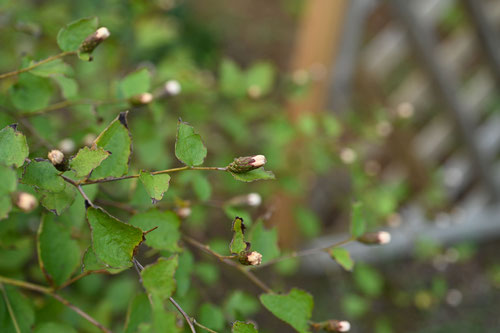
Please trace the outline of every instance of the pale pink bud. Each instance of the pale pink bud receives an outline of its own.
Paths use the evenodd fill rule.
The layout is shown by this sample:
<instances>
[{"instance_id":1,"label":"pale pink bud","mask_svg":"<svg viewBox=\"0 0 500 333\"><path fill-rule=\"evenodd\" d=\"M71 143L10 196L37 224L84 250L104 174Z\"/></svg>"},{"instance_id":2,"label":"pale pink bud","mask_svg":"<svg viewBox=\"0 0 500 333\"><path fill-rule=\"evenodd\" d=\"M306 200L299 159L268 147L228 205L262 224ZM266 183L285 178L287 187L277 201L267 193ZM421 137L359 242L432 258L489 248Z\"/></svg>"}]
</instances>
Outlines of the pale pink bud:
<instances>
[{"instance_id":1,"label":"pale pink bud","mask_svg":"<svg viewBox=\"0 0 500 333\"><path fill-rule=\"evenodd\" d=\"M95 34L95 37L101 40L103 40L107 39L110 35L110 34L109 30L105 27L98 28Z\"/></svg>"},{"instance_id":2,"label":"pale pink bud","mask_svg":"<svg viewBox=\"0 0 500 333\"><path fill-rule=\"evenodd\" d=\"M167 93L168 94L173 96L178 95L181 91L182 89L180 83L176 80L170 80L165 83L165 90Z\"/></svg>"},{"instance_id":3,"label":"pale pink bud","mask_svg":"<svg viewBox=\"0 0 500 333\"><path fill-rule=\"evenodd\" d=\"M56 150L51 150L48 154L48 158L53 165L57 165L61 164L64 160L64 155L60 150L54 149Z\"/></svg>"},{"instance_id":4,"label":"pale pink bud","mask_svg":"<svg viewBox=\"0 0 500 333\"><path fill-rule=\"evenodd\" d=\"M261 196L257 193L251 193L247 195L247 204L250 206L254 206L252 207L258 206L261 204L262 200Z\"/></svg>"},{"instance_id":5,"label":"pale pink bud","mask_svg":"<svg viewBox=\"0 0 500 333\"><path fill-rule=\"evenodd\" d=\"M184 219L190 216L191 214L191 208L189 207L182 207L177 209L177 214L180 218Z\"/></svg>"},{"instance_id":6,"label":"pale pink bud","mask_svg":"<svg viewBox=\"0 0 500 333\"><path fill-rule=\"evenodd\" d=\"M38 204L37 200L32 194L24 192L21 192L17 194L16 202L15 203L17 207L18 207L25 212L29 212L36 208Z\"/></svg>"},{"instance_id":7,"label":"pale pink bud","mask_svg":"<svg viewBox=\"0 0 500 333\"><path fill-rule=\"evenodd\" d=\"M265 156L263 155L256 155L254 156L253 157L254 161L249 164L253 166L253 167L258 168L262 166L267 162Z\"/></svg>"},{"instance_id":8,"label":"pale pink bud","mask_svg":"<svg viewBox=\"0 0 500 333\"><path fill-rule=\"evenodd\" d=\"M366 233L358 238L357 240L362 243L364 244L371 245L381 245L389 243L391 240L391 235L389 232L385 231L378 231L380 232L376 232Z\"/></svg>"},{"instance_id":9,"label":"pale pink bud","mask_svg":"<svg viewBox=\"0 0 500 333\"><path fill-rule=\"evenodd\" d=\"M347 321L339 321L338 324L338 332L347 332L349 331L351 326L349 322Z\"/></svg>"},{"instance_id":10,"label":"pale pink bud","mask_svg":"<svg viewBox=\"0 0 500 333\"><path fill-rule=\"evenodd\" d=\"M262 255L256 251L252 251L247 257L247 259L250 265L255 266L260 265L262 261Z\"/></svg>"}]
</instances>

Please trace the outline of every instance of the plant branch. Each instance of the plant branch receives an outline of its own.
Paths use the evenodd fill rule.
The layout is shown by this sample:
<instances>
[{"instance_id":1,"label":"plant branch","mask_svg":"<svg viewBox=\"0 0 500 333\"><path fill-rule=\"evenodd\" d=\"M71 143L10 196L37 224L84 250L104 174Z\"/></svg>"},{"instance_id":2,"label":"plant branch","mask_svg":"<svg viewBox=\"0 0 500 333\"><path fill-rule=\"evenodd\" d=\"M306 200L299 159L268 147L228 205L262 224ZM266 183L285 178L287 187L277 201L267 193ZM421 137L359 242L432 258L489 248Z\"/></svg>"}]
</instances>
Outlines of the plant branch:
<instances>
[{"instance_id":1,"label":"plant branch","mask_svg":"<svg viewBox=\"0 0 500 333\"><path fill-rule=\"evenodd\" d=\"M16 318L13 310L9 300L3 284L1 283L0 282L0 287L5 303L12 321L13 325L15 329L16 333L21 333L21 331Z\"/></svg>"},{"instance_id":2,"label":"plant branch","mask_svg":"<svg viewBox=\"0 0 500 333\"><path fill-rule=\"evenodd\" d=\"M117 103L126 102L126 100L119 100L121 99L113 100L109 100L99 101L87 99L83 99L81 100L67 100L55 103L46 107L32 112L28 112L19 114L19 116L24 117L30 117L45 114L50 112L59 110L63 109L67 107L78 105L90 105L97 106L105 104L113 104Z\"/></svg>"},{"instance_id":3,"label":"plant branch","mask_svg":"<svg viewBox=\"0 0 500 333\"><path fill-rule=\"evenodd\" d=\"M193 318L191 318L192 321L194 325L195 325L211 333L219 333L199 323Z\"/></svg>"},{"instance_id":4,"label":"plant branch","mask_svg":"<svg viewBox=\"0 0 500 333\"><path fill-rule=\"evenodd\" d=\"M25 72L27 72L37 67L42 65L67 56L76 54L76 51L67 51L52 56L38 62L37 62L30 66L17 70L1 74L0 75L0 80L3 79L13 76L15 76Z\"/></svg>"},{"instance_id":5,"label":"plant branch","mask_svg":"<svg viewBox=\"0 0 500 333\"><path fill-rule=\"evenodd\" d=\"M307 249L302 251L294 251L289 254L268 261L258 266L251 266L250 269L258 269L269 266L288 259L306 256L322 252L328 252L330 249L345 245L355 240L355 238L351 237L344 240L330 245L325 247Z\"/></svg>"},{"instance_id":6,"label":"plant branch","mask_svg":"<svg viewBox=\"0 0 500 333\"><path fill-rule=\"evenodd\" d=\"M102 270L88 271L82 273L75 276L71 279L67 281L63 284L58 287L57 286L57 290L63 289L81 279L89 275L94 274L107 273L107 270L103 269Z\"/></svg>"},{"instance_id":7,"label":"plant branch","mask_svg":"<svg viewBox=\"0 0 500 333\"><path fill-rule=\"evenodd\" d=\"M54 298L66 306L70 308L82 317L98 328L102 331L106 333L112 333L112 331L108 329L92 317L82 310L76 306L72 304L67 300L61 296L55 293L53 289L49 288L23 281L12 279L6 277L0 276L0 283L4 283L35 291L48 295Z\"/></svg>"}]
</instances>

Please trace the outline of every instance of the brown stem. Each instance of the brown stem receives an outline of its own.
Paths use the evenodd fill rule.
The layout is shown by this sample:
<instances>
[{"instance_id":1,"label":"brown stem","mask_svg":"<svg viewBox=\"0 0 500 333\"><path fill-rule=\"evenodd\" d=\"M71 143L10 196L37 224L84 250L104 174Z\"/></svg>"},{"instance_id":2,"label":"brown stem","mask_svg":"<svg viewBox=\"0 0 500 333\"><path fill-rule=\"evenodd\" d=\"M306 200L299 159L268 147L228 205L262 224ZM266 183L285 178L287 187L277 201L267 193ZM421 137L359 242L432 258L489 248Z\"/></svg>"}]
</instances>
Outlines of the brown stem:
<instances>
[{"instance_id":1,"label":"brown stem","mask_svg":"<svg viewBox=\"0 0 500 333\"><path fill-rule=\"evenodd\" d=\"M219 333L199 323L193 318L191 318L192 321L194 325L195 325L211 333Z\"/></svg>"},{"instance_id":2,"label":"brown stem","mask_svg":"<svg viewBox=\"0 0 500 333\"><path fill-rule=\"evenodd\" d=\"M58 287L57 286L57 290L63 289L68 286L85 277L92 274L107 273L107 270L103 269L101 270L91 271L87 271L78 275L74 276L73 278L67 281L63 284Z\"/></svg>"},{"instance_id":3,"label":"brown stem","mask_svg":"<svg viewBox=\"0 0 500 333\"><path fill-rule=\"evenodd\" d=\"M3 79L13 76L19 75L20 74L31 70L39 66L66 56L76 54L76 51L66 51L50 57L35 63L32 65L25 68L6 73L0 74L0 80Z\"/></svg>"}]
</instances>

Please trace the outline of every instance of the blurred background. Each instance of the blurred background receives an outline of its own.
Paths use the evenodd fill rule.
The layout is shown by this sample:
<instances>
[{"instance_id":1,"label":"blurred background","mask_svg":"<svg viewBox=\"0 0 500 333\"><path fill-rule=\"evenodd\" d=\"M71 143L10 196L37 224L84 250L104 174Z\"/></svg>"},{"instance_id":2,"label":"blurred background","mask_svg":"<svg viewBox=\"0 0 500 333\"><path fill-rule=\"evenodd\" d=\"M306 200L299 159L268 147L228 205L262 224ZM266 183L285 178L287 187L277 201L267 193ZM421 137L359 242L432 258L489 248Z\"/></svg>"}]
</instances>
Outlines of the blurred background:
<instances>
[{"instance_id":1,"label":"blurred background","mask_svg":"<svg viewBox=\"0 0 500 333\"><path fill-rule=\"evenodd\" d=\"M88 63L69 58L78 92L72 99L108 100L119 97L119 80L137 69L146 68L151 73L153 92L169 80L177 80L183 89L179 95L159 98L146 106L132 107L122 102L70 106L47 113L23 118L19 128L28 136L31 156L46 156L47 148L60 147L70 154L91 141L119 112L130 108L129 121L133 142L132 172L140 169L159 170L179 165L173 153L177 118L194 125L210 152L204 165L225 166L235 157L264 153L278 181L242 184L225 175L191 172L172 176L172 185L161 204L168 208L189 207L191 213L183 222L183 229L224 254L231 235L229 224L235 215L243 216L248 226L275 228L269 237L278 237L280 249L266 249L271 256L330 244L348 237L351 201L363 201L370 230L388 230L393 242L383 247L346 246L356 263L353 273L344 271L325 254L284 261L258 271L258 275L280 291L296 286L311 292L315 298L314 319L336 318L350 320L353 332L497 332L500 325L500 263L498 259L500 230L498 153L500 144L500 2L495 0L306 0L254 1L130 0L86 1L0 0L0 74L19 67L25 54L39 60L57 53L56 34L63 25L81 17L98 16L101 25L110 29L112 36L95 51L94 61ZM184 255L188 285L177 298L186 311L210 327L216 312L228 320L252 318L259 323L260 332L287 332L291 329L262 309L256 297L260 291L212 259L193 250ZM133 270L116 276L93 275L79 281L66 295L115 331L121 332L129 303L141 289ZM0 224L0 272L17 274L34 281L43 281L32 243L40 212L13 215ZM139 212L152 206L146 192L132 180L103 185L96 201L126 221L131 213L116 203L126 203ZM37 322L59 313L61 320L87 333L95 330L63 306L33 293ZM65 218L85 248L86 225L81 210L72 208ZM254 192L262 196L262 204L251 207L233 198ZM8 82L0 81L0 105L9 106ZM0 112L0 128L17 121L6 112ZM51 105L63 99L53 82Z\"/></svg>"}]
</instances>

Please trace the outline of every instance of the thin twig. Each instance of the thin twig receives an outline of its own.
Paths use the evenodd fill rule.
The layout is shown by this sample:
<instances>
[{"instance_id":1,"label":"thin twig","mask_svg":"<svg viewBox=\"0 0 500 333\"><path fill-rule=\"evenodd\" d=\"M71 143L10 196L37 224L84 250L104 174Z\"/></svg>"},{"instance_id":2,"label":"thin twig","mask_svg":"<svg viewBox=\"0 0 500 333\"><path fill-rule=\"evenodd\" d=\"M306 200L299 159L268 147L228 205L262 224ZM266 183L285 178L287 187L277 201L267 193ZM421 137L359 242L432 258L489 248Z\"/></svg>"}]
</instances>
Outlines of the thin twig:
<instances>
[{"instance_id":1,"label":"thin twig","mask_svg":"<svg viewBox=\"0 0 500 333\"><path fill-rule=\"evenodd\" d=\"M71 279L67 281L63 284L58 287L57 286L57 290L63 289L81 279L87 276L92 274L107 273L108 271L104 269L101 270L89 271L87 271L85 272L75 276Z\"/></svg>"},{"instance_id":2,"label":"thin twig","mask_svg":"<svg viewBox=\"0 0 500 333\"><path fill-rule=\"evenodd\" d=\"M191 318L192 321L194 325L195 325L211 333L219 333L199 323L193 318Z\"/></svg>"},{"instance_id":3,"label":"thin twig","mask_svg":"<svg viewBox=\"0 0 500 333\"><path fill-rule=\"evenodd\" d=\"M6 73L0 74L0 80L3 79L13 76L15 76L25 72L27 72L37 67L47 63L69 55L73 55L76 54L76 51L66 51L52 56L40 61L35 63L32 65L25 68Z\"/></svg>"},{"instance_id":4,"label":"thin twig","mask_svg":"<svg viewBox=\"0 0 500 333\"><path fill-rule=\"evenodd\" d=\"M97 106L105 104L116 104L121 103L127 101L125 99L121 100L107 100L99 101L87 99L80 100L67 100L55 103L44 108L30 112L22 113L18 115L21 117L30 117L34 116L41 115L51 112L61 110L67 107L79 105L88 105Z\"/></svg>"},{"instance_id":5,"label":"thin twig","mask_svg":"<svg viewBox=\"0 0 500 333\"><path fill-rule=\"evenodd\" d=\"M105 333L112 333L112 331L108 329L88 314L59 295L55 293L53 289L48 288L38 285L23 281L12 279L6 277L0 276L0 283L4 283L35 291L48 295L54 298L63 304L67 306Z\"/></svg>"},{"instance_id":6,"label":"thin twig","mask_svg":"<svg viewBox=\"0 0 500 333\"><path fill-rule=\"evenodd\" d=\"M16 332L17 333L21 333L21 330L19 326L13 310L9 300L5 289L3 284L1 282L0 284L0 288L2 292L3 297L10 316L14 327Z\"/></svg>"}]
</instances>

